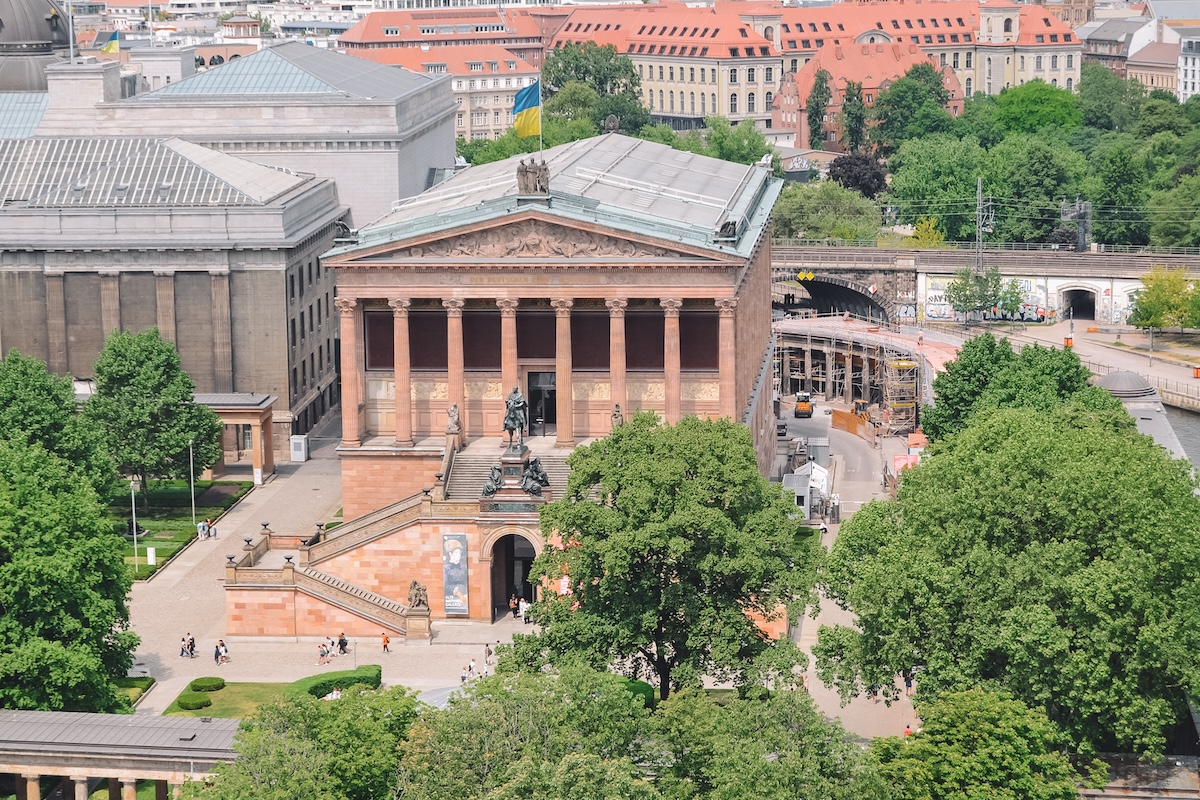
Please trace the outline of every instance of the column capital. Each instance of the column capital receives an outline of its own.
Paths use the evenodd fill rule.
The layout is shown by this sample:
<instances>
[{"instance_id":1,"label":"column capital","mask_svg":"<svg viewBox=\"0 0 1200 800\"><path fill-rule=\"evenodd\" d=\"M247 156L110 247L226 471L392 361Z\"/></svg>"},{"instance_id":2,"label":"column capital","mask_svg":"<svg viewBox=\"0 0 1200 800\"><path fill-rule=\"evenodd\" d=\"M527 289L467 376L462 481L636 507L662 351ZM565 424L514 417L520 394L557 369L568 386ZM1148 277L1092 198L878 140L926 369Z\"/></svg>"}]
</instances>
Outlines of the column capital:
<instances>
[{"instance_id":1,"label":"column capital","mask_svg":"<svg viewBox=\"0 0 1200 800\"><path fill-rule=\"evenodd\" d=\"M719 311L721 316L732 316L739 301L735 298L720 298L715 300L715 304Z\"/></svg>"},{"instance_id":2,"label":"column capital","mask_svg":"<svg viewBox=\"0 0 1200 800\"><path fill-rule=\"evenodd\" d=\"M605 300L605 305L609 310L610 316L623 316L629 301L625 298L611 298Z\"/></svg>"},{"instance_id":3,"label":"column capital","mask_svg":"<svg viewBox=\"0 0 1200 800\"><path fill-rule=\"evenodd\" d=\"M411 305L411 300L407 298L388 298L388 304L393 310L395 317L406 316Z\"/></svg>"},{"instance_id":4,"label":"column capital","mask_svg":"<svg viewBox=\"0 0 1200 800\"><path fill-rule=\"evenodd\" d=\"M353 315L360 305L359 300L355 298L340 297L335 299L334 303L341 315L345 317Z\"/></svg>"},{"instance_id":5,"label":"column capital","mask_svg":"<svg viewBox=\"0 0 1200 800\"><path fill-rule=\"evenodd\" d=\"M556 299L551 301L551 306L555 309L556 317L568 317L574 304L572 299Z\"/></svg>"},{"instance_id":6,"label":"column capital","mask_svg":"<svg viewBox=\"0 0 1200 800\"><path fill-rule=\"evenodd\" d=\"M448 298L441 301L442 305L446 308L448 317L461 317L465 301L457 298Z\"/></svg>"},{"instance_id":7,"label":"column capital","mask_svg":"<svg viewBox=\"0 0 1200 800\"><path fill-rule=\"evenodd\" d=\"M156 278L173 278L176 271L173 269L156 269L153 273Z\"/></svg>"},{"instance_id":8,"label":"column capital","mask_svg":"<svg viewBox=\"0 0 1200 800\"><path fill-rule=\"evenodd\" d=\"M495 301L501 312L502 316L514 316L519 305L519 300L512 298L500 298Z\"/></svg>"},{"instance_id":9,"label":"column capital","mask_svg":"<svg viewBox=\"0 0 1200 800\"><path fill-rule=\"evenodd\" d=\"M665 315L669 317L678 317L682 304L682 300L678 298L662 298L659 303L663 307Z\"/></svg>"},{"instance_id":10,"label":"column capital","mask_svg":"<svg viewBox=\"0 0 1200 800\"><path fill-rule=\"evenodd\" d=\"M121 271L119 268L111 267L104 267L102 268L98 268L96 271L101 277L110 278L120 277Z\"/></svg>"}]
</instances>

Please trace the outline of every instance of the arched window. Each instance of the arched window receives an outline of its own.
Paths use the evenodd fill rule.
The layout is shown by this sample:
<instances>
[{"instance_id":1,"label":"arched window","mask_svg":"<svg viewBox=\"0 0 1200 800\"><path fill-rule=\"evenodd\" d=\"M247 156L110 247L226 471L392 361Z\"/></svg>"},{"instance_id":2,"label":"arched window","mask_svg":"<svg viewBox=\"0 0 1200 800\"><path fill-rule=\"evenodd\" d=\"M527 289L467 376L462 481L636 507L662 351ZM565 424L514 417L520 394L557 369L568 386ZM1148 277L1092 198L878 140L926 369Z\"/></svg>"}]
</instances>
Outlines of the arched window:
<instances>
[{"instance_id":1,"label":"arched window","mask_svg":"<svg viewBox=\"0 0 1200 800\"><path fill-rule=\"evenodd\" d=\"M1052 78L1051 82L1052 86L1057 87L1057 80L1056 78Z\"/></svg>"},{"instance_id":2,"label":"arched window","mask_svg":"<svg viewBox=\"0 0 1200 800\"><path fill-rule=\"evenodd\" d=\"M772 26L766 26L763 31L763 38L769 40L773 40L774 34L774 30Z\"/></svg>"},{"instance_id":3,"label":"arched window","mask_svg":"<svg viewBox=\"0 0 1200 800\"><path fill-rule=\"evenodd\" d=\"M965 96L968 97L972 96L973 88L973 83L971 78L967 78L965 81Z\"/></svg>"},{"instance_id":4,"label":"arched window","mask_svg":"<svg viewBox=\"0 0 1200 800\"><path fill-rule=\"evenodd\" d=\"M195 59L195 64L196 68L203 69L206 65L206 60L201 56L197 56Z\"/></svg>"},{"instance_id":5,"label":"arched window","mask_svg":"<svg viewBox=\"0 0 1200 800\"><path fill-rule=\"evenodd\" d=\"M214 66L219 65L224 63L224 58L219 55L215 55L210 58L208 62L209 66Z\"/></svg>"},{"instance_id":6,"label":"arched window","mask_svg":"<svg viewBox=\"0 0 1200 800\"><path fill-rule=\"evenodd\" d=\"M700 112L703 117L706 113L706 97L704 93L700 93Z\"/></svg>"},{"instance_id":7,"label":"arched window","mask_svg":"<svg viewBox=\"0 0 1200 800\"><path fill-rule=\"evenodd\" d=\"M1073 90L1073 82L1072 78L1067 78L1066 83L1066 88L1069 92Z\"/></svg>"},{"instance_id":8,"label":"arched window","mask_svg":"<svg viewBox=\"0 0 1200 800\"><path fill-rule=\"evenodd\" d=\"M768 91L765 95L765 110L770 110L773 106L773 101L774 97L772 92Z\"/></svg>"},{"instance_id":9,"label":"arched window","mask_svg":"<svg viewBox=\"0 0 1200 800\"><path fill-rule=\"evenodd\" d=\"M711 108L713 113L717 113L718 106L717 97L715 92L710 95Z\"/></svg>"},{"instance_id":10,"label":"arched window","mask_svg":"<svg viewBox=\"0 0 1200 800\"><path fill-rule=\"evenodd\" d=\"M654 100L654 90L648 90L647 94L648 98L648 105L650 110L653 111L655 107Z\"/></svg>"},{"instance_id":11,"label":"arched window","mask_svg":"<svg viewBox=\"0 0 1200 800\"><path fill-rule=\"evenodd\" d=\"M738 95L735 93L730 95L729 102L729 113L734 114L738 114Z\"/></svg>"},{"instance_id":12,"label":"arched window","mask_svg":"<svg viewBox=\"0 0 1200 800\"><path fill-rule=\"evenodd\" d=\"M673 91L668 92L669 107L669 111L674 112L675 110L675 95Z\"/></svg>"},{"instance_id":13,"label":"arched window","mask_svg":"<svg viewBox=\"0 0 1200 800\"><path fill-rule=\"evenodd\" d=\"M756 98L755 93L751 92L747 94L747 113L752 114L756 112Z\"/></svg>"},{"instance_id":14,"label":"arched window","mask_svg":"<svg viewBox=\"0 0 1200 800\"><path fill-rule=\"evenodd\" d=\"M1005 18L1003 26L1003 31L1006 33L1012 33L1012 22L1011 18Z\"/></svg>"},{"instance_id":15,"label":"arched window","mask_svg":"<svg viewBox=\"0 0 1200 800\"><path fill-rule=\"evenodd\" d=\"M689 93L689 113L694 115L696 112L695 93Z\"/></svg>"},{"instance_id":16,"label":"arched window","mask_svg":"<svg viewBox=\"0 0 1200 800\"><path fill-rule=\"evenodd\" d=\"M1035 70L1040 72L1043 68L1043 56L1035 56Z\"/></svg>"}]
</instances>

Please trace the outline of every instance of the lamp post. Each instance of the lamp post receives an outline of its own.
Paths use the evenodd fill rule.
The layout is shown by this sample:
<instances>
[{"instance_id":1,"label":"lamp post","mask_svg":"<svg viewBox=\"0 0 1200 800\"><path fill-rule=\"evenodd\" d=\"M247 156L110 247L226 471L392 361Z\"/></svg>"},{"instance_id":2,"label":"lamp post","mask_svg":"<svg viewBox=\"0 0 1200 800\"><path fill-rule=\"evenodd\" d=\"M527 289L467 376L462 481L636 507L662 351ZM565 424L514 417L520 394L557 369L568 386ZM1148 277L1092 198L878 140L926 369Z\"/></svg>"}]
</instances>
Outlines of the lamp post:
<instances>
[{"instance_id":1,"label":"lamp post","mask_svg":"<svg viewBox=\"0 0 1200 800\"><path fill-rule=\"evenodd\" d=\"M194 528L196 524L195 496L194 477L194 463L193 440L189 438L189 480L191 499L191 508L192 524Z\"/></svg>"},{"instance_id":2,"label":"lamp post","mask_svg":"<svg viewBox=\"0 0 1200 800\"><path fill-rule=\"evenodd\" d=\"M135 580L138 566L139 555L138 550L138 524L136 518L135 480L131 479L130 482L131 508L131 517L135 556L134 566L135 576Z\"/></svg>"}]
</instances>

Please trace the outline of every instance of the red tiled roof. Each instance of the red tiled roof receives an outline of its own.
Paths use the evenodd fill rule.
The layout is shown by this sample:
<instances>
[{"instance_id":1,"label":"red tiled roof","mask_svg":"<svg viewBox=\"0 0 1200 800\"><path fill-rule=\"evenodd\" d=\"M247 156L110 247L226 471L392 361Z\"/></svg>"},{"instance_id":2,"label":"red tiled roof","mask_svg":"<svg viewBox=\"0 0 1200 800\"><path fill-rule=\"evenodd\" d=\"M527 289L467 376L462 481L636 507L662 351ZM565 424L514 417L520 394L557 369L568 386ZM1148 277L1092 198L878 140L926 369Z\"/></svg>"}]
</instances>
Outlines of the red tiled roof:
<instances>
[{"instance_id":1,"label":"red tiled roof","mask_svg":"<svg viewBox=\"0 0 1200 800\"><path fill-rule=\"evenodd\" d=\"M830 44L849 44L859 35L874 30L881 31L894 39L910 44L913 36L921 38L925 35L968 35L973 39L978 29L979 3L972 0L947 0L943 2L912 2L900 0L893 2L871 3L841 3L819 7L788 7L777 10L780 20L779 35L784 44L784 50L813 49L819 39L824 47Z\"/></svg>"},{"instance_id":2,"label":"red tiled roof","mask_svg":"<svg viewBox=\"0 0 1200 800\"><path fill-rule=\"evenodd\" d=\"M469 37L473 40L493 40L499 43L512 38L538 38L541 34L538 23L528 9L477 9L426 11L375 11L363 18L338 39L339 43L363 44L372 43L396 43L420 41L436 42ZM384 28L396 29L398 34L385 34ZM433 28L432 32L422 32L422 27ZM502 25L501 30L488 30Z\"/></svg>"},{"instance_id":3,"label":"red tiled roof","mask_svg":"<svg viewBox=\"0 0 1200 800\"><path fill-rule=\"evenodd\" d=\"M1053 15L1042 6L1030 5L1021 5L1019 35L1016 41L1016 45L1050 44L1050 35L1056 35L1061 43L1065 42L1078 43L1072 32L1072 28L1067 24ZM1038 36L1042 37L1041 42L1037 41Z\"/></svg>"},{"instance_id":4,"label":"red tiled roof","mask_svg":"<svg viewBox=\"0 0 1200 800\"><path fill-rule=\"evenodd\" d=\"M874 93L902 76L912 67L922 63L929 63L941 71L933 61L917 44L888 44L858 45L828 45L817 52L795 75L797 93L802 100L809 97L817 70L824 69L830 74L830 86L838 92L844 91L847 81L861 82L864 93ZM958 88L956 79L952 88Z\"/></svg>"},{"instance_id":5,"label":"red tiled roof","mask_svg":"<svg viewBox=\"0 0 1200 800\"><path fill-rule=\"evenodd\" d=\"M538 69L499 45L460 45L427 49L415 47L401 47L354 49L346 51L349 55L379 63L402 67L423 74L428 72L427 66L432 65L444 67L440 72L453 75L471 76L536 74ZM470 69L470 63L487 65L494 62L498 67L494 73L490 69L482 71ZM516 67L509 70L508 63L513 63Z\"/></svg>"},{"instance_id":6,"label":"red tiled roof","mask_svg":"<svg viewBox=\"0 0 1200 800\"><path fill-rule=\"evenodd\" d=\"M764 39L743 17L738 6L724 4L716 8L692 8L675 2L641 6L589 7L576 9L556 34L551 46L557 47L566 42L596 41L601 44L612 44L622 53L630 54L721 58L755 56L779 57L779 53L770 40Z\"/></svg>"}]
</instances>

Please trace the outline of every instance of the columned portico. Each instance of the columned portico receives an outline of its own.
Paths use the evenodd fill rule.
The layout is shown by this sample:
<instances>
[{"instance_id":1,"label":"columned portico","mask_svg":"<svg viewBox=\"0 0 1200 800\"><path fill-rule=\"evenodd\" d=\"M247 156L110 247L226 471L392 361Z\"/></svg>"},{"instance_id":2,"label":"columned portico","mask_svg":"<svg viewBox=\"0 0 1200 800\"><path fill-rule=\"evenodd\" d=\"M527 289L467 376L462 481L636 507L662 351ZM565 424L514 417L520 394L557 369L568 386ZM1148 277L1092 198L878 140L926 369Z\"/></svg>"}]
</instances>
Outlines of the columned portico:
<instances>
[{"instance_id":1,"label":"columned portico","mask_svg":"<svg viewBox=\"0 0 1200 800\"><path fill-rule=\"evenodd\" d=\"M734 366L736 362L735 319L734 314L737 303L737 299L723 298L715 301L719 315L719 351L720 355L719 380L720 416L735 420L737 412L735 397L735 375Z\"/></svg>"},{"instance_id":2,"label":"columned portico","mask_svg":"<svg viewBox=\"0 0 1200 800\"><path fill-rule=\"evenodd\" d=\"M360 415L362 388L358 353L360 317L358 299L340 297L334 302L340 314L340 337L342 404L342 445L348 447L356 447L361 444Z\"/></svg>"},{"instance_id":3,"label":"columned portico","mask_svg":"<svg viewBox=\"0 0 1200 800\"><path fill-rule=\"evenodd\" d=\"M609 310L610 342L610 393L612 402L623 410L628 410L626 386L626 354L625 311L629 302L624 298L613 298L606 300L606 305Z\"/></svg>"},{"instance_id":4,"label":"columned portico","mask_svg":"<svg viewBox=\"0 0 1200 800\"><path fill-rule=\"evenodd\" d=\"M512 387L518 386L518 358L516 316L519 303L518 299L502 298L496 300L501 316L501 387L506 392L510 391Z\"/></svg>"},{"instance_id":5,"label":"columned portico","mask_svg":"<svg viewBox=\"0 0 1200 800\"><path fill-rule=\"evenodd\" d=\"M446 309L447 325L447 391L449 405L458 407L462 426L461 430L464 438L468 435L465 396L465 382L463 324L462 318L464 303L463 299L451 298L440 301Z\"/></svg>"}]
</instances>

